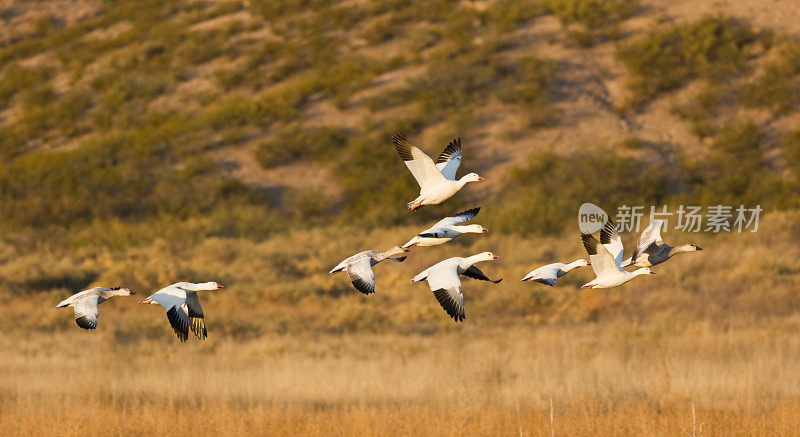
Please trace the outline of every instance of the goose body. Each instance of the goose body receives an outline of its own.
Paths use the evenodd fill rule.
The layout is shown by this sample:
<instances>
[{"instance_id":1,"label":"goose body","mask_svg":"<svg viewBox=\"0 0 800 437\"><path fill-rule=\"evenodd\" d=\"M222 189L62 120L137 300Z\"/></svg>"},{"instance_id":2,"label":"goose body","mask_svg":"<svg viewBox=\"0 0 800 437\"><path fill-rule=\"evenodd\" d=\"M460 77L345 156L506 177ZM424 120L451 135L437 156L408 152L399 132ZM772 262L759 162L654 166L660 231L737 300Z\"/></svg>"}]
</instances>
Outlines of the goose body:
<instances>
[{"instance_id":1,"label":"goose body","mask_svg":"<svg viewBox=\"0 0 800 437\"><path fill-rule=\"evenodd\" d=\"M223 288L223 286L215 282L196 283L184 282L178 282L161 289L138 303L143 304L155 304L163 306L166 311L168 320L179 339L183 342L187 341L189 329L200 339L206 339L207 333L204 318L204 313L197 294L198 291L210 291Z\"/></svg>"},{"instance_id":2,"label":"goose body","mask_svg":"<svg viewBox=\"0 0 800 437\"><path fill-rule=\"evenodd\" d=\"M584 259L579 259L569 263L561 263L561 262L549 264L538 268L532 271L522 278L522 281L531 281L541 283L546 285L553 286L556 284L557 279L565 275L570 271L577 268L588 265L588 262Z\"/></svg>"},{"instance_id":3,"label":"goose body","mask_svg":"<svg viewBox=\"0 0 800 437\"><path fill-rule=\"evenodd\" d=\"M673 256L679 253L697 251L701 251L701 248L693 244L686 244L672 247L664 242L661 235L662 220L653 220L640 236L631 258L622 262L621 266L624 267L630 265L637 267L650 267L664 262Z\"/></svg>"},{"instance_id":4,"label":"goose body","mask_svg":"<svg viewBox=\"0 0 800 437\"><path fill-rule=\"evenodd\" d=\"M479 262L492 260L500 258L488 251L468 257L455 257L444 260L428 268L414 277L411 282L416 282L427 280L429 287L440 304L450 317L457 322L465 320L465 308L461 282L459 276L461 275L476 279L499 283L503 279L491 280L473 264Z\"/></svg>"},{"instance_id":5,"label":"goose body","mask_svg":"<svg viewBox=\"0 0 800 437\"><path fill-rule=\"evenodd\" d=\"M455 178L457 170L460 165L462 155L460 138L451 141L439 157L436 163L426 154L406 140L402 134L396 133L391 137L397 152L420 186L420 195L414 200L407 204L408 208L415 210L425 205L438 204L451 197L468 183L484 180L477 173L470 173L457 180Z\"/></svg>"},{"instance_id":6,"label":"goose body","mask_svg":"<svg viewBox=\"0 0 800 437\"><path fill-rule=\"evenodd\" d=\"M386 259L398 262L404 261L406 256L395 258L394 256L405 252L406 250L396 246L384 252L379 252L372 250L363 251L344 260L332 269L328 274L334 274L342 271L346 271L354 287L359 291L366 295L371 294L375 292L375 278L373 268L375 265Z\"/></svg>"},{"instance_id":7,"label":"goose body","mask_svg":"<svg viewBox=\"0 0 800 437\"><path fill-rule=\"evenodd\" d=\"M99 322L99 305L114 296L127 296L135 294L126 288L120 288L94 287L94 288L77 293L62 301L57 306L57 308L68 307L73 307L75 315L76 324L80 327L87 330L96 328Z\"/></svg>"},{"instance_id":8,"label":"goose body","mask_svg":"<svg viewBox=\"0 0 800 437\"><path fill-rule=\"evenodd\" d=\"M473 219L478 213L481 207L477 207L443 219L436 223L430 228L421 232L402 246L405 250L418 246L433 246L443 244L465 233L485 233L489 230L477 224L469 225L460 225L458 224Z\"/></svg>"},{"instance_id":9,"label":"goose body","mask_svg":"<svg viewBox=\"0 0 800 437\"><path fill-rule=\"evenodd\" d=\"M585 284L581 288L612 288L623 284L638 276L656 273L647 268L641 268L631 272L623 270L620 265L621 261L622 243L614 224L609 220L601 231L601 237L600 242L590 234L582 234L583 245L589 255L591 265L596 275L595 279ZM617 250L617 241L619 246L619 254L615 255L606 247L611 244L612 250Z\"/></svg>"}]
</instances>

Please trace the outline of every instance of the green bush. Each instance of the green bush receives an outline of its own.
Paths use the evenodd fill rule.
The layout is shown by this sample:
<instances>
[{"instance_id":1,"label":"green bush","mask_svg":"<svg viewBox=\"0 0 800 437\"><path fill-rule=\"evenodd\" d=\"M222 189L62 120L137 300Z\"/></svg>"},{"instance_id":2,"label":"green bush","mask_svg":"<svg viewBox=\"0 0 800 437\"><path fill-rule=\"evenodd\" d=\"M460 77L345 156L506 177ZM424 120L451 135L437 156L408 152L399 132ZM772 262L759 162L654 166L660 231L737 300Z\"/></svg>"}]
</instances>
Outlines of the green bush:
<instances>
[{"instance_id":1,"label":"green bush","mask_svg":"<svg viewBox=\"0 0 800 437\"><path fill-rule=\"evenodd\" d=\"M654 30L630 43L622 44L617 51L617 56L626 66L633 77L629 84L632 90L636 94L631 103L638 105L646 102L663 92L680 87L692 78L701 77L716 81L747 71L750 67L747 47L758 41L758 37L747 24L731 18L707 16L692 23L672 25L666 28Z\"/></svg>"},{"instance_id":2,"label":"green bush","mask_svg":"<svg viewBox=\"0 0 800 437\"><path fill-rule=\"evenodd\" d=\"M763 75L754 82L744 87L741 92L741 101L746 105L752 107L767 107L777 114L784 114L797 108L800 103L800 59L800 44L788 43L778 48L777 56L765 65Z\"/></svg>"},{"instance_id":3,"label":"green bush","mask_svg":"<svg viewBox=\"0 0 800 437\"><path fill-rule=\"evenodd\" d=\"M592 45L596 39L616 39L620 33L618 26L620 22L632 16L638 6L638 0L546 0L545 4L548 11L558 17L563 27L568 28L572 25L578 25L577 29L570 29L567 34L580 46L586 47Z\"/></svg>"},{"instance_id":4,"label":"green bush","mask_svg":"<svg viewBox=\"0 0 800 437\"><path fill-rule=\"evenodd\" d=\"M278 129L273 136L260 143L255 153L256 159L263 167L268 168L290 163L301 158L320 160L333 155L345 148L348 140L348 131L343 128L331 126L309 127L298 124L294 124Z\"/></svg>"},{"instance_id":5,"label":"green bush","mask_svg":"<svg viewBox=\"0 0 800 437\"><path fill-rule=\"evenodd\" d=\"M670 194L671 179L677 177L675 168L669 168L664 164L648 164L634 158L620 156L610 150L580 153L566 157L550 152L542 152L532 156L527 165L510 171L505 181L502 196L493 207L498 211L487 226L506 232L525 234L548 234L561 232L572 220L582 203L589 202L609 207L621 205L661 205Z\"/></svg>"}]
</instances>

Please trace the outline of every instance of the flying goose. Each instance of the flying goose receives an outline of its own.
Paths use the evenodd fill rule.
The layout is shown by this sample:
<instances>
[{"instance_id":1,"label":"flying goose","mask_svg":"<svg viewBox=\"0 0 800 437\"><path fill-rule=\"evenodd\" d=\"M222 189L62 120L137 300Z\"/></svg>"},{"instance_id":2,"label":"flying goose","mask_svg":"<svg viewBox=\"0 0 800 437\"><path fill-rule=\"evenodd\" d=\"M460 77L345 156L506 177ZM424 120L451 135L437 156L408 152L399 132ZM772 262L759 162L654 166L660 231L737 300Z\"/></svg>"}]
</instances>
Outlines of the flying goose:
<instances>
[{"instance_id":1,"label":"flying goose","mask_svg":"<svg viewBox=\"0 0 800 437\"><path fill-rule=\"evenodd\" d=\"M498 259L499 257L490 252L485 252L465 258L455 257L444 260L432 266L415 276L410 282L415 283L426 279L437 300L451 318L457 322L465 320L465 309L461 283L459 275L495 283L499 283L503 279L491 280L473 264L478 262Z\"/></svg>"},{"instance_id":2,"label":"flying goose","mask_svg":"<svg viewBox=\"0 0 800 437\"><path fill-rule=\"evenodd\" d=\"M595 279L583 285L582 288L611 288L622 284L640 275L656 273L647 268L641 268L631 272L625 271L620 267L622 247L621 240L614 224L609 220L601 231L601 241L599 242L590 234L581 234L584 247L589 255L591 265L596 275ZM619 254L615 255L608 249L609 244L615 250L619 249Z\"/></svg>"},{"instance_id":3,"label":"flying goose","mask_svg":"<svg viewBox=\"0 0 800 437\"><path fill-rule=\"evenodd\" d=\"M143 304L160 304L165 308L169 322L179 339L183 342L187 341L189 329L200 339L204 339L208 336L204 320L204 314L197 293L199 291L210 291L223 288L223 286L215 282L196 283L184 282L178 282L161 289L138 303Z\"/></svg>"},{"instance_id":4,"label":"flying goose","mask_svg":"<svg viewBox=\"0 0 800 437\"><path fill-rule=\"evenodd\" d=\"M557 279L565 275L572 270L590 264L584 259L579 259L567 264L558 262L540 267L532 271L522 278L522 281L533 281L552 286L556 284Z\"/></svg>"},{"instance_id":5,"label":"flying goose","mask_svg":"<svg viewBox=\"0 0 800 437\"><path fill-rule=\"evenodd\" d=\"M328 273L333 274L342 271L346 271L354 287L359 291L366 295L371 294L375 292L375 279L374 272L372 267L386 259L398 262L404 261L407 257L394 258L395 255L402 254L408 250L395 246L384 252L379 252L372 250L366 250L350 257L341 262Z\"/></svg>"},{"instance_id":6,"label":"flying goose","mask_svg":"<svg viewBox=\"0 0 800 437\"><path fill-rule=\"evenodd\" d=\"M114 288L100 287L99 286L75 294L57 304L57 308L66 307L73 307L75 315L76 324L80 327L87 330L96 328L98 324L99 314L98 305L115 296L127 296L135 294L128 289L118 287Z\"/></svg>"},{"instance_id":7,"label":"flying goose","mask_svg":"<svg viewBox=\"0 0 800 437\"><path fill-rule=\"evenodd\" d=\"M632 257L624 261L621 265L623 267L631 265L638 267L648 267L662 263L678 253L696 251L701 251L701 248L693 244L685 244L673 247L663 242L661 235L661 229L663 220L654 220L641 234L633 253Z\"/></svg>"},{"instance_id":8,"label":"flying goose","mask_svg":"<svg viewBox=\"0 0 800 437\"><path fill-rule=\"evenodd\" d=\"M459 236L464 233L485 233L489 230L477 224L469 225L457 225L460 223L473 219L480 210L480 206L443 219L436 223L430 228L420 233L402 246L405 250L418 246L424 247L443 244Z\"/></svg>"},{"instance_id":9,"label":"flying goose","mask_svg":"<svg viewBox=\"0 0 800 437\"><path fill-rule=\"evenodd\" d=\"M462 155L460 138L451 141L440 155L436 163L427 155L409 142L401 133L397 132L391 137L398 154L403 160L420 186L420 195L406 206L414 211L425 205L438 204L454 195L458 191L467 183L480 181L485 179L475 173L470 173L457 180L455 178L457 170L460 165Z\"/></svg>"}]
</instances>

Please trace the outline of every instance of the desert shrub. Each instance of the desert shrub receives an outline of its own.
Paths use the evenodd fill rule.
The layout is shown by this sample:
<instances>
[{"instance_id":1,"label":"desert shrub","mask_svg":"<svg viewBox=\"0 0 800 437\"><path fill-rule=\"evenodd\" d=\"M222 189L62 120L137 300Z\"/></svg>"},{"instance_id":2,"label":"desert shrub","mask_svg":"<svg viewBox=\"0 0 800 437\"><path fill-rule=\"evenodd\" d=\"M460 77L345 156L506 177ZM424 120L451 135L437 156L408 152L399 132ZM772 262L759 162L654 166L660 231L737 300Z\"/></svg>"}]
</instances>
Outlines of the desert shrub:
<instances>
[{"instance_id":1,"label":"desert shrub","mask_svg":"<svg viewBox=\"0 0 800 437\"><path fill-rule=\"evenodd\" d=\"M557 16L564 27L568 29L569 36L580 46L590 46L599 38L605 39L610 38L614 39L619 35L618 24L633 14L638 6L638 0L549 0L545 2L547 10ZM569 27L575 25L574 29Z\"/></svg>"},{"instance_id":2,"label":"desert shrub","mask_svg":"<svg viewBox=\"0 0 800 437\"><path fill-rule=\"evenodd\" d=\"M291 125L282 127L276 131L274 135L260 143L255 153L258 161L263 167L267 168L290 163L301 158L320 160L333 155L345 147L348 139L348 131L344 128L332 126L308 127L298 124Z\"/></svg>"},{"instance_id":3,"label":"desert shrub","mask_svg":"<svg viewBox=\"0 0 800 437\"><path fill-rule=\"evenodd\" d=\"M257 122L259 120L257 103L245 97L234 94L229 94L221 99L211 103L205 110L202 117L204 123L218 130L233 127L238 127Z\"/></svg>"},{"instance_id":4,"label":"desert shrub","mask_svg":"<svg viewBox=\"0 0 800 437\"><path fill-rule=\"evenodd\" d=\"M796 174L800 174L800 130L795 130L784 134L780 140L780 144L783 154L789 165L794 168Z\"/></svg>"},{"instance_id":5,"label":"desert shrub","mask_svg":"<svg viewBox=\"0 0 800 437\"><path fill-rule=\"evenodd\" d=\"M777 56L765 64L763 75L752 83L746 85L741 92L741 101L746 105L752 107L766 107L778 114L783 114L797 107L800 102L800 81L798 77L800 73L800 45L788 43L778 48Z\"/></svg>"},{"instance_id":6,"label":"desert shrub","mask_svg":"<svg viewBox=\"0 0 800 437\"><path fill-rule=\"evenodd\" d=\"M555 76L556 66L553 62L546 61L534 56L530 56L522 59L511 67L513 77L519 78L520 83L503 88L498 92L499 99L505 103L512 103L522 105L530 119L531 125L535 126L547 124L550 120L553 112L549 105L549 88L552 84Z\"/></svg>"},{"instance_id":7,"label":"desert shrub","mask_svg":"<svg viewBox=\"0 0 800 437\"><path fill-rule=\"evenodd\" d=\"M720 112L725 102L730 100L731 91L723 85L710 83L704 83L704 86L697 93L694 97L684 104L676 105L673 109L673 113L690 123L692 132L699 137L706 137L713 136L719 127L718 124Z\"/></svg>"},{"instance_id":8,"label":"desert shrub","mask_svg":"<svg viewBox=\"0 0 800 437\"><path fill-rule=\"evenodd\" d=\"M573 218L582 203L591 202L606 207L622 205L650 205L660 204L671 194L669 182L675 169L662 164L647 164L634 158L620 156L612 151L584 152L566 158L551 152L536 153L525 166L510 171L503 185L502 196L494 206L498 211L488 226L506 232L526 234L545 234L562 232L568 224L574 224Z\"/></svg>"},{"instance_id":9,"label":"desert shrub","mask_svg":"<svg viewBox=\"0 0 800 437\"><path fill-rule=\"evenodd\" d=\"M704 204L754 204L785 205L791 196L789 186L776 176L765 156L765 135L758 126L751 122L746 124L723 127L715 137L708 156L686 163L689 168L690 196Z\"/></svg>"},{"instance_id":10,"label":"desert shrub","mask_svg":"<svg viewBox=\"0 0 800 437\"><path fill-rule=\"evenodd\" d=\"M4 106L8 104L11 98L18 92L29 88L38 84L43 84L52 77L54 70L47 68L26 68L13 63L5 69L0 77L0 105Z\"/></svg>"},{"instance_id":11,"label":"desert shrub","mask_svg":"<svg viewBox=\"0 0 800 437\"><path fill-rule=\"evenodd\" d=\"M545 12L544 4L539 0L522 0L518 1L512 0L500 0L494 2L491 7L487 9L486 14L488 23L492 25L500 32L508 32L513 30L520 25L528 21L532 18Z\"/></svg>"},{"instance_id":12,"label":"desert shrub","mask_svg":"<svg viewBox=\"0 0 800 437\"><path fill-rule=\"evenodd\" d=\"M707 16L692 23L686 24L678 24L652 31L630 43L621 45L617 50L617 54L633 76L629 85L636 95L633 99L632 104L642 104L663 92L682 86L691 78L702 77L712 80L720 80L745 71L749 68L747 46L758 41L758 36L747 24L732 18Z\"/></svg>"},{"instance_id":13,"label":"desert shrub","mask_svg":"<svg viewBox=\"0 0 800 437\"><path fill-rule=\"evenodd\" d=\"M476 102L488 95L489 87L507 72L505 65L502 61L491 55L496 50L491 43L486 44L461 50L456 46L445 46L429 61L426 74L419 78L411 81L411 89L416 90L416 96L415 100L421 104L423 113L434 115L455 110L464 111L473 107Z\"/></svg>"}]
</instances>

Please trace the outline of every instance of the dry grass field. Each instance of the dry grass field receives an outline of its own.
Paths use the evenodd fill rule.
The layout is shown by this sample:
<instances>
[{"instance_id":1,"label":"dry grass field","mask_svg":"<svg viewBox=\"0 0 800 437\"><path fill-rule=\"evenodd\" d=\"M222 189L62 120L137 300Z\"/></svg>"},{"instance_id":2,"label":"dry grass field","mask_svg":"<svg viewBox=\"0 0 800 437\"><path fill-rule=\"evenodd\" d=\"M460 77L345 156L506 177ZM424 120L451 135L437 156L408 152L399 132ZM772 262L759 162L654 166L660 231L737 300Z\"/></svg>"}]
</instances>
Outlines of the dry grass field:
<instances>
[{"instance_id":1,"label":"dry grass field","mask_svg":"<svg viewBox=\"0 0 800 437\"><path fill-rule=\"evenodd\" d=\"M26 340L20 348L19 339L4 338L0 390L0 432L4 435L157 435L214 434L239 435L552 435L754 435L793 435L800 425L800 371L795 363L800 352L800 320L768 326L724 327L699 322L673 330L661 330L623 322L582 326L535 327L508 329L478 329L467 326L455 333L432 337L384 335L318 335L265 336L256 340L240 341L213 339L205 344L176 345L166 341L148 341L132 345L119 345L109 333L68 333Z\"/></svg>"}]
</instances>

